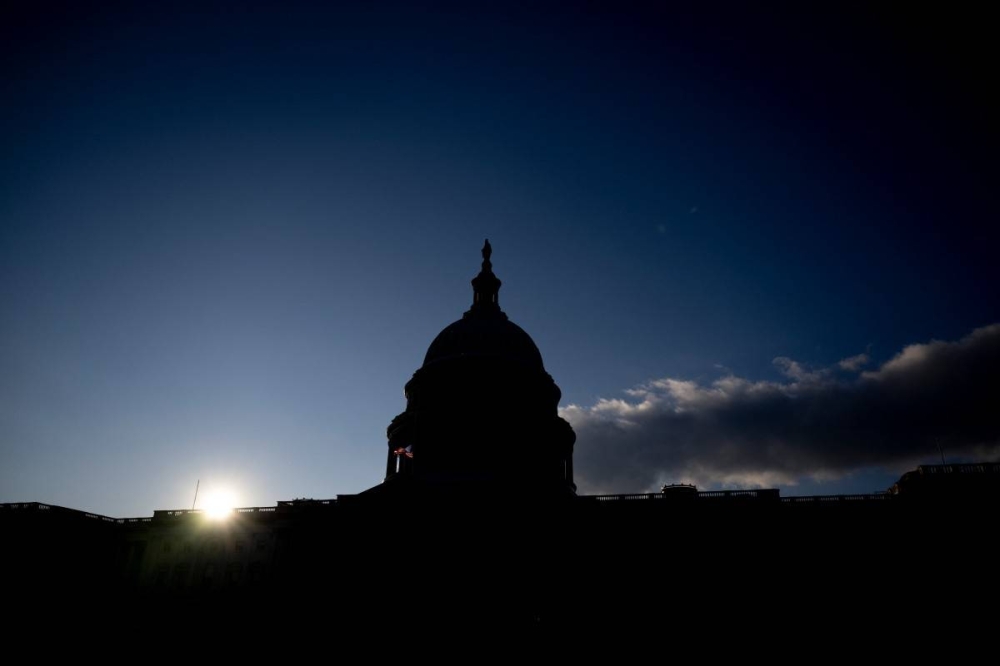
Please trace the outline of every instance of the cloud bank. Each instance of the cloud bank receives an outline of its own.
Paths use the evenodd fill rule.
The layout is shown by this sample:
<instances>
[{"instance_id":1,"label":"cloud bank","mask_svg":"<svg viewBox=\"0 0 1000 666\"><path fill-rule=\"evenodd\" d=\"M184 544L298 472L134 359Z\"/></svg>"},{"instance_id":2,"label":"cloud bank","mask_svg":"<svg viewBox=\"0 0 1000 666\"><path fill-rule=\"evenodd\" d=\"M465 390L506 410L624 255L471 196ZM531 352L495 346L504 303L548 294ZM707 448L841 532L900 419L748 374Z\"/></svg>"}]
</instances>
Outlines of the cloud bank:
<instances>
[{"instance_id":1,"label":"cloud bank","mask_svg":"<svg viewBox=\"0 0 1000 666\"><path fill-rule=\"evenodd\" d=\"M860 371L871 360L864 353L841 361L830 368L812 369L782 356L773 361L785 379L778 381L754 381L730 375L707 384L670 378L657 379L626 391L625 399L601 399L591 407L571 405L559 411L573 426L578 436L574 457L577 481L582 493L633 492L655 489L663 482L693 482L702 487L791 485L804 478L834 478L854 470L874 466L909 466L936 454L939 442L948 455L992 459L1000 458L1000 324L992 324L954 342L936 341L908 346L877 369Z\"/></svg>"}]
</instances>

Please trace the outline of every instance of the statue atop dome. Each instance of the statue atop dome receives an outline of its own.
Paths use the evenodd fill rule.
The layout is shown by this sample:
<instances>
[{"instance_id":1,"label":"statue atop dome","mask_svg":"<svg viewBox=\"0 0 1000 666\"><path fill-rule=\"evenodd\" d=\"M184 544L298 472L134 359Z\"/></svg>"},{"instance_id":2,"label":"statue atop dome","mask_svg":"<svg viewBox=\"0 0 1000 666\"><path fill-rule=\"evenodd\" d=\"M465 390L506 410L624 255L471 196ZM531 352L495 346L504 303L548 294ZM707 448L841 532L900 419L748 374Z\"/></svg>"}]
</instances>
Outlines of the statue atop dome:
<instances>
[{"instance_id":1,"label":"statue atop dome","mask_svg":"<svg viewBox=\"0 0 1000 666\"><path fill-rule=\"evenodd\" d=\"M474 296L472 309L465 313L466 317L475 314L485 312L502 314L499 307L498 298L498 293L502 283L493 272L491 260L492 248L487 238L482 251L483 260L481 271L472 281Z\"/></svg>"}]
</instances>

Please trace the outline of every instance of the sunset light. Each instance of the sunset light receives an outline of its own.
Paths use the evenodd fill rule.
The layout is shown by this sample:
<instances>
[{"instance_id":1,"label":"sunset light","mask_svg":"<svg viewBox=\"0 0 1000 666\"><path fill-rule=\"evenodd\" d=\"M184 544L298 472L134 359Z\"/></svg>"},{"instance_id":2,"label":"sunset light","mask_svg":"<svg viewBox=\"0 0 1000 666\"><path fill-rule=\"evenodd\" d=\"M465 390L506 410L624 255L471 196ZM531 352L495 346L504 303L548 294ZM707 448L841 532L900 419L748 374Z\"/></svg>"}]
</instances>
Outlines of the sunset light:
<instances>
[{"instance_id":1,"label":"sunset light","mask_svg":"<svg viewBox=\"0 0 1000 666\"><path fill-rule=\"evenodd\" d=\"M218 490L207 493L199 508L201 508L209 519L216 520L223 520L227 518L231 515L236 503L234 494L228 491L222 490Z\"/></svg>"}]
</instances>

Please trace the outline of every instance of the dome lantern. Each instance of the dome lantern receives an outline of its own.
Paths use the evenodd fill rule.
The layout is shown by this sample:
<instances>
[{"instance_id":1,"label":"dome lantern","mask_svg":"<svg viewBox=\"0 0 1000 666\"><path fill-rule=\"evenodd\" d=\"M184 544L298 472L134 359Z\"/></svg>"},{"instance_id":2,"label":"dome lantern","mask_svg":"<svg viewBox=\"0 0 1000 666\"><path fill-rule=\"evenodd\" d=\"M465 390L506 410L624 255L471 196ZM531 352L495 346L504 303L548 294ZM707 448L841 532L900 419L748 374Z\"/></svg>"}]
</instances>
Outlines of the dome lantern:
<instances>
[{"instance_id":1,"label":"dome lantern","mask_svg":"<svg viewBox=\"0 0 1000 666\"><path fill-rule=\"evenodd\" d=\"M481 271L472 281L474 295L472 308L469 313L483 310L499 311L498 293L502 283L492 271L492 265L491 261L492 249L488 239L486 239L482 251L483 260Z\"/></svg>"}]
</instances>

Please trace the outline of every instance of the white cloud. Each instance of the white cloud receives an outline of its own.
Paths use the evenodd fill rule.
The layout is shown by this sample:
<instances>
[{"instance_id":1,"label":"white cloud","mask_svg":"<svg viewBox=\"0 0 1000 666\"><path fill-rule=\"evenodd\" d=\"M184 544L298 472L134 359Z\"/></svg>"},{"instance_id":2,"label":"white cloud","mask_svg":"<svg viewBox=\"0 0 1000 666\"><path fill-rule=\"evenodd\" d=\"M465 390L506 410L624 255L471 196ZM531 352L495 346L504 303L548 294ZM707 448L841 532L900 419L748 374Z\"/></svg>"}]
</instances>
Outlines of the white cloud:
<instances>
[{"instance_id":1,"label":"white cloud","mask_svg":"<svg viewBox=\"0 0 1000 666\"><path fill-rule=\"evenodd\" d=\"M602 399L590 407L572 405L560 411L578 433L574 465L582 492L612 492L650 490L665 482L689 481L707 487L720 485L761 486L793 483L802 478L830 478L870 465L895 466L936 454L936 441L941 441L951 455L994 458L1000 453L1000 420L995 416L1000 399L1000 328L1000 324L978 329L959 341L912 344L878 368L846 379L832 368L812 369L784 356L774 360L785 381L755 381L731 375L706 384L673 378L655 379L626 391L626 399ZM870 360L863 354L838 362L839 369L855 372Z\"/></svg>"},{"instance_id":2,"label":"white cloud","mask_svg":"<svg viewBox=\"0 0 1000 666\"><path fill-rule=\"evenodd\" d=\"M857 372L870 361L870 357L867 354L863 353L843 359L837 364L840 369L850 372Z\"/></svg>"},{"instance_id":3,"label":"white cloud","mask_svg":"<svg viewBox=\"0 0 1000 666\"><path fill-rule=\"evenodd\" d=\"M777 367L782 374L798 382L817 382L822 380L825 376L829 374L829 370L823 369L816 371L809 371L800 363L786 357L778 357L773 360L773 364Z\"/></svg>"}]
</instances>

